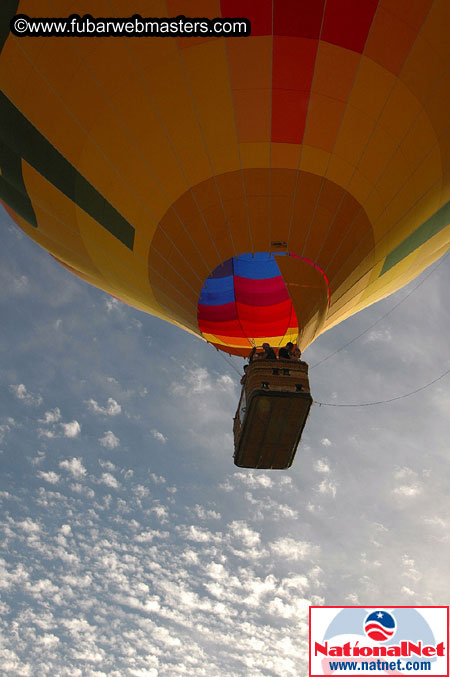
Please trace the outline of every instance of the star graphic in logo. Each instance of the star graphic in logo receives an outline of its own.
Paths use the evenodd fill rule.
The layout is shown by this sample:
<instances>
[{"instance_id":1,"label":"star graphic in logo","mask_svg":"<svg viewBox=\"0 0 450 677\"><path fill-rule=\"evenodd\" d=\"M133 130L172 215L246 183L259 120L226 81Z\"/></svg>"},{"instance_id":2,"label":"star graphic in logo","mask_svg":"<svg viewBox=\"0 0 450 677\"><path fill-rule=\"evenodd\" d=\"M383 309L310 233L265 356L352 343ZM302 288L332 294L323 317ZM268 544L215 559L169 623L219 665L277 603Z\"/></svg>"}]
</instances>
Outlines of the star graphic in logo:
<instances>
[{"instance_id":1,"label":"star graphic in logo","mask_svg":"<svg viewBox=\"0 0 450 677\"><path fill-rule=\"evenodd\" d=\"M378 610L369 613L364 622L364 631L367 637L377 642L385 642L392 638L396 631L396 621L393 615L387 611Z\"/></svg>"}]
</instances>

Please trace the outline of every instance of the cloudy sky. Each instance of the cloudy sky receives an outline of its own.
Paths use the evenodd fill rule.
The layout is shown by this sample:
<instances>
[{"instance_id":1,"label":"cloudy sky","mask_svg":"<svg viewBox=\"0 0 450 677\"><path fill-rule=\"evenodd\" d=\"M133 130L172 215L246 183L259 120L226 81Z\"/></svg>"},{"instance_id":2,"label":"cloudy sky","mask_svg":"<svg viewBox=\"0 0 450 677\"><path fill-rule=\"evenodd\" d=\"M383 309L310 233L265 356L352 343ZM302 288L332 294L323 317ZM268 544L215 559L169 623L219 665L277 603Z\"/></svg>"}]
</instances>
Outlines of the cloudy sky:
<instances>
[{"instance_id":1,"label":"cloudy sky","mask_svg":"<svg viewBox=\"0 0 450 677\"><path fill-rule=\"evenodd\" d=\"M449 605L450 517L450 375L419 394L385 405L351 408L314 405L293 467L287 471L247 471L233 466L232 418L238 401L241 360L224 358L208 345L167 324L125 306L73 277L25 236L2 211L0 218L0 350L0 525L0 663L4 675L88 677L237 676L302 676L308 674L308 605ZM314 399L324 403L360 403L388 399L414 390L450 368L449 258L403 290L324 335L306 351ZM375 323L408 294L404 302L345 349L328 359L323 359Z\"/></svg>"}]
</instances>

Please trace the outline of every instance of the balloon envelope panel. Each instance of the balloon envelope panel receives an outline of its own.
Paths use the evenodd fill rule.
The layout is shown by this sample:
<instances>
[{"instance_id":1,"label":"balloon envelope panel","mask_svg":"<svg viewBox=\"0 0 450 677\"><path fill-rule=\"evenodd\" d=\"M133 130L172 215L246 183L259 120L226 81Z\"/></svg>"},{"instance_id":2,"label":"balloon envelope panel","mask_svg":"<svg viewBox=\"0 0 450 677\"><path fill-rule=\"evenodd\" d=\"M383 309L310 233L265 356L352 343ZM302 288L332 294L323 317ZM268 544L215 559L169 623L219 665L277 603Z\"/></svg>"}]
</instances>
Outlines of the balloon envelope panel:
<instances>
[{"instance_id":1,"label":"balloon envelope panel","mask_svg":"<svg viewBox=\"0 0 450 677\"><path fill-rule=\"evenodd\" d=\"M8 32L9 20L16 13L40 17L43 3L33 0L2 4L0 39L0 151L1 157L0 196L21 228L77 275L131 304L202 336L225 351L247 355L252 342L298 340L302 348L336 323L406 284L448 249L450 237L449 178L450 45L447 34L450 6L446 0L266 0L133 1L127 4L129 15L162 16L248 17L252 25L251 37L137 38L16 37ZM275 286L259 284L258 303L247 277L234 274L234 300L228 300L228 331L210 324L203 299L204 290L230 262L257 261L261 253L278 266ZM92 13L92 2L61 0L45 9L54 16ZM123 2L96 0L95 16L123 16Z\"/></svg>"}]
</instances>

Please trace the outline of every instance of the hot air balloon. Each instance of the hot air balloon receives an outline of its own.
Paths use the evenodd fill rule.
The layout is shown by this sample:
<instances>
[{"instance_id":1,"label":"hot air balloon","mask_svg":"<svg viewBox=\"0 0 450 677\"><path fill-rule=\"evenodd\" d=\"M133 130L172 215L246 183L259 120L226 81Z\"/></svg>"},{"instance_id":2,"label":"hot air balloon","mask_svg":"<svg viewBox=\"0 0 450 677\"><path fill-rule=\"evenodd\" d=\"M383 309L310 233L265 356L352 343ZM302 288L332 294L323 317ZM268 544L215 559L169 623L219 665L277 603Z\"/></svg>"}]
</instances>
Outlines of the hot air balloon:
<instances>
[{"instance_id":1,"label":"hot air balloon","mask_svg":"<svg viewBox=\"0 0 450 677\"><path fill-rule=\"evenodd\" d=\"M248 17L252 35L221 37L19 37L8 30L13 15L41 16L44 6L35 0L3 1L1 9L0 70L1 198L17 224L73 273L130 304L194 333L226 353L244 356L267 340L274 347L296 340L303 351L315 338L348 317L405 285L448 249L450 238L449 196L450 4L445 0L135 0L126 4L127 12L144 16ZM93 12L89 0L61 0L44 5L48 18ZM96 0L96 16L123 16L124 4L116 0Z\"/></svg>"}]
</instances>

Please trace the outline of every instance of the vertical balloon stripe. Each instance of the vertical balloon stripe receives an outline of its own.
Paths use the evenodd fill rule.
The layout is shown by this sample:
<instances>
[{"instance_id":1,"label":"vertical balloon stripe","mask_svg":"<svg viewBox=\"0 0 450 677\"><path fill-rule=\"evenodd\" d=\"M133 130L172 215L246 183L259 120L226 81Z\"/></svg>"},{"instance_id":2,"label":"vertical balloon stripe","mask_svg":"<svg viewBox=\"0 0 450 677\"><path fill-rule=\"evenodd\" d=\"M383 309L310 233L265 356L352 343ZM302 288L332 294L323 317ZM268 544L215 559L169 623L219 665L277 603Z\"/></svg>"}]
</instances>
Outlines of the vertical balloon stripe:
<instances>
[{"instance_id":1,"label":"vertical balloon stripe","mask_svg":"<svg viewBox=\"0 0 450 677\"><path fill-rule=\"evenodd\" d=\"M362 53L377 8L378 0L327 0L327 2L322 33L322 40L326 41L357 52Z\"/></svg>"},{"instance_id":2,"label":"vertical balloon stripe","mask_svg":"<svg viewBox=\"0 0 450 677\"><path fill-rule=\"evenodd\" d=\"M272 87L272 141L276 143L301 143L303 138L316 56L318 45L318 40L306 39L294 37L275 36L274 43Z\"/></svg>"},{"instance_id":3,"label":"vertical balloon stripe","mask_svg":"<svg viewBox=\"0 0 450 677\"><path fill-rule=\"evenodd\" d=\"M325 0L314 0L314 3L309 0L274 0L274 35L281 36L288 36L305 38L317 40L320 34L324 4Z\"/></svg>"}]
</instances>

